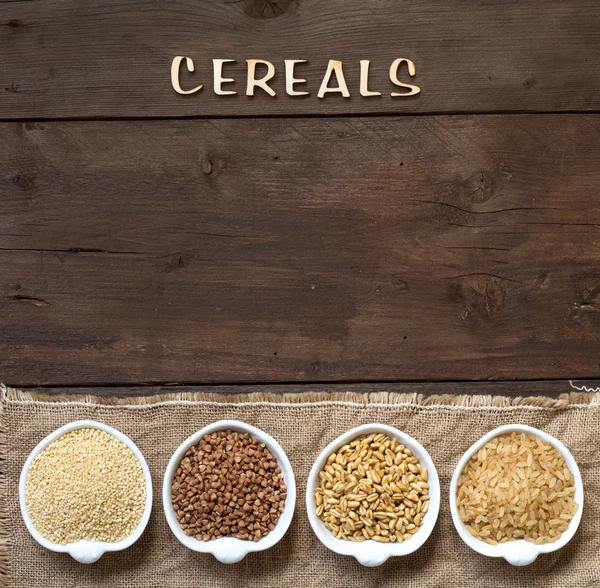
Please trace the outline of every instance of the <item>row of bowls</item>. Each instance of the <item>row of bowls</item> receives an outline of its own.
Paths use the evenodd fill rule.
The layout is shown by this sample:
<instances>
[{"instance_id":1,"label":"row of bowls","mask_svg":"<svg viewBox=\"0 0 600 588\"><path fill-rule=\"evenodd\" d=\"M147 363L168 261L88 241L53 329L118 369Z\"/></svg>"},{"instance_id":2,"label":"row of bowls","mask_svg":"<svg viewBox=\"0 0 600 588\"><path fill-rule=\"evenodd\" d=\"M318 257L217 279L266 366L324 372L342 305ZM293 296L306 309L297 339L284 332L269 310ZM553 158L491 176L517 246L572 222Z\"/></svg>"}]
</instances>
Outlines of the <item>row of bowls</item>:
<instances>
[{"instance_id":1,"label":"row of bowls","mask_svg":"<svg viewBox=\"0 0 600 588\"><path fill-rule=\"evenodd\" d=\"M309 522L318 539L331 550L339 554L353 556L364 566L378 566L390 557L407 555L422 546L432 532L438 517L440 505L440 486L436 468L426 449L413 438L397 429L383 424L367 424L350 430L330 443L315 461L308 478L306 493L306 505ZM269 434L240 421L218 421L204 428L186 439L172 455L164 476L162 497L164 513L170 528L179 541L193 551L209 553L222 563L236 563L251 552L264 550L276 544L289 528L295 509L296 489L294 474L290 462L282 448ZM111 427L95 421L77 421L64 426L43 439L30 454L21 473L19 489L20 508L26 527L36 541L49 550L68 553L80 563L91 563L99 559L105 552L122 550L132 545L142 534L149 520L152 507L152 482L149 469L143 456L131 439ZM484 436L465 453L455 469L450 486L450 506L453 522L460 537L467 545L479 553L491 557L502 557L512 565L526 565L533 562L539 554L554 551L564 546L574 535L581 519L583 503L583 487L580 472L572 455L560 441L544 432L524 425L507 425L493 430ZM140 463L144 472L147 492L144 513L136 530L127 538L116 543L84 541L63 545L54 543L41 536L34 526L28 514L25 498L25 487L29 468L37 455L63 434L79 428L96 428L106 431L128 446ZM568 528L556 543L537 545L519 540L493 546L473 537L467 530L459 515L455 500L458 478L469 459L487 442L498 435L513 432L528 432L553 445L562 456L574 476L576 489L575 500L579 507ZM268 447L280 466L287 488L287 495L284 510L274 530L256 542L227 537L204 542L185 535L177 520L171 501L171 485L178 466L188 449L197 443L204 435L227 429L249 433ZM319 482L319 472L323 470L329 455L358 436L371 433L386 433L408 447L428 471L430 488L430 505L421 527L411 540L401 543L380 543L370 540L359 543L335 538L316 515L315 492Z\"/></svg>"}]
</instances>

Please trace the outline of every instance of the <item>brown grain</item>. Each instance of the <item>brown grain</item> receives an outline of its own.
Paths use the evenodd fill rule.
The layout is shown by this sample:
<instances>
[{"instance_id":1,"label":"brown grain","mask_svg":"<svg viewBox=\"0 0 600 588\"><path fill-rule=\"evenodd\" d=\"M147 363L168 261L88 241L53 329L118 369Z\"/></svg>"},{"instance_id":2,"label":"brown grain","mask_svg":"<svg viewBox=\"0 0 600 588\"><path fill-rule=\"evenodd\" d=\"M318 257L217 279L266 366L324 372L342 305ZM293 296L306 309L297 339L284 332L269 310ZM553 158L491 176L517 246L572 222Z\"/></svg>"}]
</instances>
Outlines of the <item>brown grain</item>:
<instances>
[{"instance_id":1,"label":"brown grain","mask_svg":"<svg viewBox=\"0 0 600 588\"><path fill-rule=\"evenodd\" d=\"M524 539L537 544L555 542L567 528L578 507L574 499L575 492L574 479L563 458L553 446L530 434L512 433L495 437L483 446L469 461L463 470L458 482L456 498L460 516L468 531L474 536L493 545L513 540Z\"/></svg>"},{"instance_id":2,"label":"brown grain","mask_svg":"<svg viewBox=\"0 0 600 588\"><path fill-rule=\"evenodd\" d=\"M225 430L206 435L195 445L187 451L178 468L172 484L172 501L178 520L186 535L205 541L231 536L239 539L257 541L274 529L284 508L286 496L286 489L281 470L276 460L266 446L248 434L230 430Z\"/></svg>"}]
</instances>

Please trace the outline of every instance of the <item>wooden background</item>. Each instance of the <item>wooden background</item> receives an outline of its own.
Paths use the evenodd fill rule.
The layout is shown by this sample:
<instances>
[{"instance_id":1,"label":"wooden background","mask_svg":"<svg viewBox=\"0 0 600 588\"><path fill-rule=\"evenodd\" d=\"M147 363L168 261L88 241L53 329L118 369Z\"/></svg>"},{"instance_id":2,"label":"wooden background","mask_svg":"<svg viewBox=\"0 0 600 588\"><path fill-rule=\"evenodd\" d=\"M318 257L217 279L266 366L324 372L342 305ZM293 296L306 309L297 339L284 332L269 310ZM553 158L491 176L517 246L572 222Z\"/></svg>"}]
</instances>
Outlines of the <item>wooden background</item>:
<instances>
[{"instance_id":1,"label":"wooden background","mask_svg":"<svg viewBox=\"0 0 600 588\"><path fill-rule=\"evenodd\" d=\"M0 380L15 387L70 388L105 394L152 392L170 386L210 385L231 392L272 384L269 390L344 389L499 393L558 393L570 390L568 379L592 380L600 374L600 8L597 0L527 2L355 0L184 0L0 0ZM275 64L277 97L243 95L246 58L268 59ZM390 99L389 65L396 56L415 60L421 95ZM168 73L173 55L193 56L197 72L185 82L206 84L201 93L182 97L172 90ZM315 96L329 59L342 59L352 98L330 95L321 101ZM216 97L212 92L211 58L237 59L226 71L236 78L237 97ZM294 99L284 94L283 59L308 59L298 70L312 95ZM372 87L385 95L362 99L358 92L358 60L371 59Z\"/></svg>"}]
</instances>

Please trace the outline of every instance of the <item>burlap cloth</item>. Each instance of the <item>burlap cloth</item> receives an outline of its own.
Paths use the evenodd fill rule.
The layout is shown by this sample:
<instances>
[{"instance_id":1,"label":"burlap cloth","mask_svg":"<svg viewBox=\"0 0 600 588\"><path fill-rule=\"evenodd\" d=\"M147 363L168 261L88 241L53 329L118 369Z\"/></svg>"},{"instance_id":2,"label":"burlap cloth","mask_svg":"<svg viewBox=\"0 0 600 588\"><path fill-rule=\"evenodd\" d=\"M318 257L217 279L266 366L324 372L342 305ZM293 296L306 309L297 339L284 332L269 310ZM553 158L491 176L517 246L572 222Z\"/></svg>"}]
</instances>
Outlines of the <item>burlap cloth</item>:
<instances>
[{"instance_id":1,"label":"burlap cloth","mask_svg":"<svg viewBox=\"0 0 600 588\"><path fill-rule=\"evenodd\" d=\"M2 469L0 473L0 554L0 585L23 588L136 587L345 587L353 586L472 587L600 587L600 394L576 394L557 399L536 398L518 399L479 397L426 397L373 394L259 396L224 398L206 394L127 400L123 404L103 405L85 396L74 401L52 401L8 390L0 404ZM392 558L378 568L364 568L352 558L332 554L314 537L306 516L304 501L306 477L315 458L326 444L351 427L368 422L390 423L418 439L429 451L440 474L442 502L440 515L434 532L422 548L408 557ZM242 562L229 566L218 563L212 556L188 551L173 536L164 519L160 492L164 470L173 451L189 434L218 419L238 419L261 428L277 439L288 454L296 475L298 496L294 520L284 540L269 550L247 556ZM86 418L102 421L131 437L146 457L154 482L154 507L150 523L140 540L128 550L103 556L97 563L85 567L67 556L45 550L30 537L20 517L17 488L20 471L30 451L47 434L68 422ZM503 561L480 556L463 544L452 525L448 505L448 488L452 471L464 451L491 428L510 423L521 423L538 427L561 439L571 450L581 469L585 490L585 505L580 529L568 546L557 552L540 556L533 565L517 569Z\"/></svg>"}]
</instances>

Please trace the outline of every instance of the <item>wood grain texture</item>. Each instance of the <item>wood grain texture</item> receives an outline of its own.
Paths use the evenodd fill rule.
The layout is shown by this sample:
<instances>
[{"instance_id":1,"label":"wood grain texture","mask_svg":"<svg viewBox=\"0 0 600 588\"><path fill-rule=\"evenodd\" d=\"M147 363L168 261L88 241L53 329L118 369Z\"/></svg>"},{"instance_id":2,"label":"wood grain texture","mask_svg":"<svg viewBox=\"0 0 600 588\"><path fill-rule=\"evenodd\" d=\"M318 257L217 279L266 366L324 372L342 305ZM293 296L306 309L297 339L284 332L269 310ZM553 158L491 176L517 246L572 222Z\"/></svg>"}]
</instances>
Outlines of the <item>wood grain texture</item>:
<instances>
[{"instance_id":1,"label":"wood grain texture","mask_svg":"<svg viewBox=\"0 0 600 588\"><path fill-rule=\"evenodd\" d=\"M3 57L0 72L0 119L31 118L220 116L280 114L415 113L528 111L598 111L600 106L600 3L596 0L547 0L543 2L490 2L486 0L447 1L349 0L205 0L194 2L165 2L156 0L48 0L41 1L0 1L0 45ZM220 97L213 94L211 61L214 57L237 59L225 69L237 80L231 87L243 94L245 87L245 59L271 59L277 71L273 87L279 94L273 99L260 90L253 99L243 95ZM390 97L389 67L395 57L407 57L415 61L421 94L408 99ZM186 84L205 83L202 93L181 97L171 87L169 69L174 55L188 55L196 60L196 73ZM329 59L342 59L352 98L330 95L319 101L316 95ZM305 77L311 96L286 97L283 59L307 59L308 63L298 67L298 77ZM382 91L384 97L359 97L359 59L371 59L371 89Z\"/></svg>"},{"instance_id":2,"label":"wood grain texture","mask_svg":"<svg viewBox=\"0 0 600 588\"><path fill-rule=\"evenodd\" d=\"M544 115L182 121L13 123L0 124L0 274L0 375L11 385L161 382L210 382L495 379L597 377L600 353L600 169L598 165L600 115Z\"/></svg>"}]
</instances>

